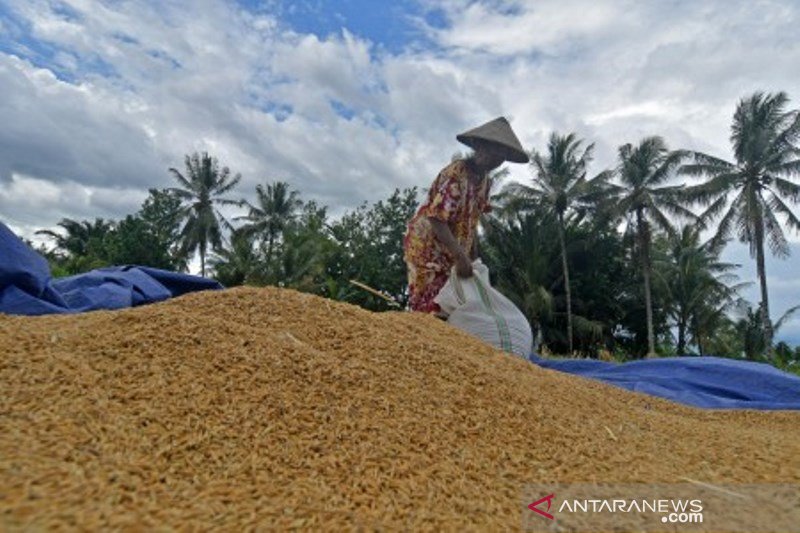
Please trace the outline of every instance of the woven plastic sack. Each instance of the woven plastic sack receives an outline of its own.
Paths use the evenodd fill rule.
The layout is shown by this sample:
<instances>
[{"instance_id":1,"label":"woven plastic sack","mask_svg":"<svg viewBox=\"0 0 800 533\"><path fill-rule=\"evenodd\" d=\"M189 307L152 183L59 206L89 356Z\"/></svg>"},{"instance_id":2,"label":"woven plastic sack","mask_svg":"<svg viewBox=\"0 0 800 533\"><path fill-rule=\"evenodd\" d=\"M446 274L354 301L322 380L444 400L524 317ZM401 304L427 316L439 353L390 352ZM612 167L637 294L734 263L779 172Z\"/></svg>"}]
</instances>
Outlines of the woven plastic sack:
<instances>
[{"instance_id":1,"label":"woven plastic sack","mask_svg":"<svg viewBox=\"0 0 800 533\"><path fill-rule=\"evenodd\" d=\"M488 269L479 259L473 263L473 277L462 279L453 271L446 283L434 300L448 316L448 323L481 339L485 342L509 353L528 359L532 347L533 337L531 328L524 314L507 298L490 286Z\"/></svg>"}]
</instances>

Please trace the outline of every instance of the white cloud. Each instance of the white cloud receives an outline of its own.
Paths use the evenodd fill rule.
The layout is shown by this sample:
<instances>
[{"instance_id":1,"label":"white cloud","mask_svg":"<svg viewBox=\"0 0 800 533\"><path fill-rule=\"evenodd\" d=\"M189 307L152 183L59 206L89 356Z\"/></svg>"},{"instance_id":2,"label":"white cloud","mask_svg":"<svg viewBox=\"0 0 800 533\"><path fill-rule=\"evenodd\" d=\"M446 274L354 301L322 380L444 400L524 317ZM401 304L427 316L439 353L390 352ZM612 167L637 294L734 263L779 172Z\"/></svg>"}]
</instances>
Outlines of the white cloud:
<instances>
[{"instance_id":1,"label":"white cloud","mask_svg":"<svg viewBox=\"0 0 800 533\"><path fill-rule=\"evenodd\" d=\"M4 96L4 105L1 109L3 126L0 130L0 181L8 180L12 172L21 172L55 181L69 179L91 184L118 182L146 185L148 171L154 170L156 161L149 157L140 159L137 154L153 152L150 142L136 122L136 117L126 113L122 107L120 97L93 86L90 82L71 84L57 79L51 71L34 67L30 63L12 56L0 55L0 91Z\"/></svg>"},{"instance_id":2,"label":"white cloud","mask_svg":"<svg viewBox=\"0 0 800 533\"><path fill-rule=\"evenodd\" d=\"M19 229L52 226L63 216L121 216L136 209L148 187L171 186L167 167L181 167L185 153L206 149L244 177L239 193L250 197L256 183L285 179L306 196L330 205L335 212L387 196L396 187L425 186L459 148L454 134L501 114L508 115L525 146L543 148L550 131L574 131L596 146L596 170L613 165L618 145L659 133L671 146L698 149L729 158L728 135L736 100L755 90L783 90L800 103L800 82L793 66L800 63L800 42L796 37L800 5L775 0L756 3L722 1L634 2L630 0L583 1L425 0L426 7L443 11L447 26L425 28L433 46L414 44L395 54L359 36L355 27L324 38L291 30L266 8L256 14L224 0L104 3L88 0L7 2L17 21L5 20L17 39L0 56L0 210L4 219ZM52 58L35 50L34 40L56 48ZM527 167L510 165L514 179L528 179ZM41 190L29 194L33 182Z\"/></svg>"},{"instance_id":3,"label":"white cloud","mask_svg":"<svg viewBox=\"0 0 800 533\"><path fill-rule=\"evenodd\" d=\"M588 2L577 0L531 0L526 2L508 1L442 2L451 24L447 29L429 29L430 33L444 46L473 51L482 51L501 55L530 53L534 52L552 54L567 52L575 40L606 36L614 27L627 26L630 22L628 16L630 6L626 6L621 2Z\"/></svg>"},{"instance_id":4,"label":"white cloud","mask_svg":"<svg viewBox=\"0 0 800 533\"><path fill-rule=\"evenodd\" d=\"M430 7L442 7L452 24L447 28L429 30L443 47L454 47L448 59L478 72L501 93L506 112L513 113L526 130L536 133L528 138L540 146L548 130L575 130L598 141L598 160L605 165L613 159L617 145L655 134L663 135L671 145L710 151L729 158L728 140L730 121L737 99L756 90L784 90L800 99L800 82L789 65L800 64L800 42L795 38L800 6L768 1L759 4L715 1L658 3L609 0L603 2L521 1L482 0L475 2L429 2Z\"/></svg>"},{"instance_id":5,"label":"white cloud","mask_svg":"<svg viewBox=\"0 0 800 533\"><path fill-rule=\"evenodd\" d=\"M116 218L123 214L133 213L138 210L147 193L143 190L120 187L99 187L82 184L74 181L61 181L57 183L51 181L18 174L14 174L0 189L0 212L4 214L4 220L9 220L14 228L30 239L36 231L53 225L63 218L83 219L106 218Z\"/></svg>"}]
</instances>

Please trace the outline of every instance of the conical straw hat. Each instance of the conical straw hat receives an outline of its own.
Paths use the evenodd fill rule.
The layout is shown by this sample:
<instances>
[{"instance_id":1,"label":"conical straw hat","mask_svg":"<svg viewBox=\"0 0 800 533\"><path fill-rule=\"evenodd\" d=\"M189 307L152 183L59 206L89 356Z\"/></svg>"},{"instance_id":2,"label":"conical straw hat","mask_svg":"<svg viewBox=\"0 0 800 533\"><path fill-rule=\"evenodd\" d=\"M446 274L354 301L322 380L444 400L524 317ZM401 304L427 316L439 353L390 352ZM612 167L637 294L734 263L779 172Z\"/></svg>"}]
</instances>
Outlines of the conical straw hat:
<instances>
[{"instance_id":1,"label":"conical straw hat","mask_svg":"<svg viewBox=\"0 0 800 533\"><path fill-rule=\"evenodd\" d=\"M460 134L456 137L458 141L475 149L483 142L487 142L498 148L505 160L520 163L525 163L529 162L529 157L522 147L520 142L505 117L499 117L480 126Z\"/></svg>"}]
</instances>

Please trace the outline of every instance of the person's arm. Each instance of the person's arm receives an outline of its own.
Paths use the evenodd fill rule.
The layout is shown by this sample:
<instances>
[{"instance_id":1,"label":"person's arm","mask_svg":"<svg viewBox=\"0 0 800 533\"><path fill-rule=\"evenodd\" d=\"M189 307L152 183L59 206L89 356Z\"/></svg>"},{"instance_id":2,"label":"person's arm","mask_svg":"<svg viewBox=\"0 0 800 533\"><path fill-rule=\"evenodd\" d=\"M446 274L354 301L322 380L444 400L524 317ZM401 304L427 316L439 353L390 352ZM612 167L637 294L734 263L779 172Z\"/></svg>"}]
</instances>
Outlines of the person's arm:
<instances>
[{"instance_id":1,"label":"person's arm","mask_svg":"<svg viewBox=\"0 0 800 533\"><path fill-rule=\"evenodd\" d=\"M437 238L441 243L445 245L455 259L456 270L458 275L465 278L472 276L472 267L470 259L467 253L455 238L447 223L435 218L429 217L428 219Z\"/></svg>"}]
</instances>

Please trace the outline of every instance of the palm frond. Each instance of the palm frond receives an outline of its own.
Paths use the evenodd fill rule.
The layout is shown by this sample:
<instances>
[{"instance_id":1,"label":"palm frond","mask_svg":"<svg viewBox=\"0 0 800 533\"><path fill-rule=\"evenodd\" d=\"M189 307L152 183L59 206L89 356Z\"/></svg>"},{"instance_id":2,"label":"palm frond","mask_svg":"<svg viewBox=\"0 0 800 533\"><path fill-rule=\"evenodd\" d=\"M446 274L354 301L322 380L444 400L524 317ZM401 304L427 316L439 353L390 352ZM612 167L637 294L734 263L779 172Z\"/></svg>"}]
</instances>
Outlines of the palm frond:
<instances>
[{"instance_id":1,"label":"palm frond","mask_svg":"<svg viewBox=\"0 0 800 533\"><path fill-rule=\"evenodd\" d=\"M800 220L779 196L773 193L769 196L768 204L769 208L776 213L786 217L786 222L790 229L800 232Z\"/></svg>"},{"instance_id":2,"label":"palm frond","mask_svg":"<svg viewBox=\"0 0 800 533\"><path fill-rule=\"evenodd\" d=\"M669 198L671 199L664 200L660 202L661 208L667 211L671 214L689 221L695 222L698 220L698 216L688 208L681 203L679 198L675 199Z\"/></svg>"},{"instance_id":3,"label":"palm frond","mask_svg":"<svg viewBox=\"0 0 800 533\"><path fill-rule=\"evenodd\" d=\"M774 333L781 329L786 322L791 319L794 314L800 310L800 305L796 305L788 309L781 317L773 326Z\"/></svg>"},{"instance_id":4,"label":"palm frond","mask_svg":"<svg viewBox=\"0 0 800 533\"><path fill-rule=\"evenodd\" d=\"M37 235L42 235L50 237L56 240L60 240L64 238L64 236L51 230L47 229L41 229L43 230L38 230L34 233Z\"/></svg>"},{"instance_id":5,"label":"palm frond","mask_svg":"<svg viewBox=\"0 0 800 533\"><path fill-rule=\"evenodd\" d=\"M800 159L794 159L794 160L783 162L770 168L770 171L775 174L791 176L796 176L800 175Z\"/></svg>"},{"instance_id":6,"label":"palm frond","mask_svg":"<svg viewBox=\"0 0 800 533\"><path fill-rule=\"evenodd\" d=\"M770 250L775 257L785 258L790 255L790 250L789 245L781 226L775 215L774 206L778 204L767 204L763 210L764 220L764 226ZM780 201L774 194L771 199Z\"/></svg>"},{"instance_id":7,"label":"palm frond","mask_svg":"<svg viewBox=\"0 0 800 533\"><path fill-rule=\"evenodd\" d=\"M603 325L601 322L595 321L579 315L573 314L572 315L573 326L576 336L590 339L590 340L595 341L603 337Z\"/></svg>"},{"instance_id":8,"label":"palm frond","mask_svg":"<svg viewBox=\"0 0 800 533\"><path fill-rule=\"evenodd\" d=\"M668 217L666 217L662 211L657 206L650 206L647 210L648 216L652 219L656 226L669 235L674 237L676 234L676 230L673 224Z\"/></svg>"},{"instance_id":9,"label":"palm frond","mask_svg":"<svg viewBox=\"0 0 800 533\"><path fill-rule=\"evenodd\" d=\"M215 193L218 196L225 194L231 191L241 180L241 174L237 174L234 178L229 181L226 179L221 179Z\"/></svg>"},{"instance_id":10,"label":"palm frond","mask_svg":"<svg viewBox=\"0 0 800 533\"><path fill-rule=\"evenodd\" d=\"M181 189L171 189L175 192L179 192L178 191L186 193L188 191L194 191L195 189L194 184L189 180L181 174L181 172L174 168L169 168L169 172L173 175L178 182L185 187L185 190Z\"/></svg>"},{"instance_id":11,"label":"palm frond","mask_svg":"<svg viewBox=\"0 0 800 533\"><path fill-rule=\"evenodd\" d=\"M736 167L734 164L719 158L701 152L691 151L686 154L693 159L693 163L682 165L679 173L685 173L684 169L695 169L702 172L698 174L690 173L692 175L715 175L721 173L730 173L735 171Z\"/></svg>"},{"instance_id":12,"label":"palm frond","mask_svg":"<svg viewBox=\"0 0 800 533\"><path fill-rule=\"evenodd\" d=\"M220 198L215 198L214 201L215 204L222 205L231 206L242 207L242 200L235 200Z\"/></svg>"},{"instance_id":13,"label":"palm frond","mask_svg":"<svg viewBox=\"0 0 800 533\"><path fill-rule=\"evenodd\" d=\"M653 172L648 182L650 186L658 185L673 176L676 170L683 161L688 157L689 153L683 150L678 150L668 153L661 163Z\"/></svg>"},{"instance_id":14,"label":"palm frond","mask_svg":"<svg viewBox=\"0 0 800 533\"><path fill-rule=\"evenodd\" d=\"M685 187L681 195L687 202L699 204L705 206L715 201L735 188L737 181L740 177L738 173L724 173L715 176L707 182L699 185Z\"/></svg>"},{"instance_id":15,"label":"palm frond","mask_svg":"<svg viewBox=\"0 0 800 533\"><path fill-rule=\"evenodd\" d=\"M800 202L800 185L794 183L779 177L771 177L779 194L787 198L794 203ZM797 162L800 166L800 161Z\"/></svg>"},{"instance_id":16,"label":"palm frond","mask_svg":"<svg viewBox=\"0 0 800 533\"><path fill-rule=\"evenodd\" d=\"M193 200L196 196L191 191L183 189L177 188L167 188L166 190L175 195L178 199L188 201Z\"/></svg>"},{"instance_id":17,"label":"palm frond","mask_svg":"<svg viewBox=\"0 0 800 533\"><path fill-rule=\"evenodd\" d=\"M502 195L503 197L512 196L518 197L522 199L539 200L547 194L538 184L529 185L513 182L506 185L498 196Z\"/></svg>"},{"instance_id":18,"label":"palm frond","mask_svg":"<svg viewBox=\"0 0 800 533\"><path fill-rule=\"evenodd\" d=\"M717 231L712 240L714 247L730 240L734 226L740 217L738 208L741 204L741 194L740 194L722 218L719 223ZM700 220L709 221L717 216L727 205L727 197L721 197L718 201L713 204L700 216Z\"/></svg>"}]
</instances>

